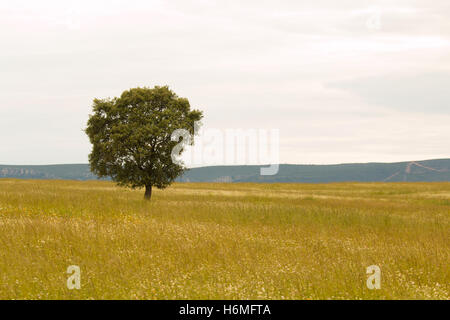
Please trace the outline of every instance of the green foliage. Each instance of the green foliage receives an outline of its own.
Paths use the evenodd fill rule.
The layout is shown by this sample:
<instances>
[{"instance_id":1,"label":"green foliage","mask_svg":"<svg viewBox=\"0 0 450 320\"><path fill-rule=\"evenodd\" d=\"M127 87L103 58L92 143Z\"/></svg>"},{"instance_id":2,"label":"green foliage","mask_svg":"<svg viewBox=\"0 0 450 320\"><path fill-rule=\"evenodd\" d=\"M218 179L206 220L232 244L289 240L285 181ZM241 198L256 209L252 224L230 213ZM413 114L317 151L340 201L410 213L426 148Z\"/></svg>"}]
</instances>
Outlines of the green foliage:
<instances>
[{"instance_id":1,"label":"green foliage","mask_svg":"<svg viewBox=\"0 0 450 320\"><path fill-rule=\"evenodd\" d=\"M91 170L100 177L110 177L120 185L134 188L155 186L159 188L165 188L184 172L186 168L173 162L171 156L172 150L179 141L171 141L171 134L178 129L185 129L194 134L194 122L201 120L203 112L196 110L192 110L187 99L179 97L166 86L161 87L157 86L153 88L134 88L123 92L119 98L105 99L94 99L93 112L89 119L86 131L93 146L89 159Z\"/></svg>"}]
</instances>

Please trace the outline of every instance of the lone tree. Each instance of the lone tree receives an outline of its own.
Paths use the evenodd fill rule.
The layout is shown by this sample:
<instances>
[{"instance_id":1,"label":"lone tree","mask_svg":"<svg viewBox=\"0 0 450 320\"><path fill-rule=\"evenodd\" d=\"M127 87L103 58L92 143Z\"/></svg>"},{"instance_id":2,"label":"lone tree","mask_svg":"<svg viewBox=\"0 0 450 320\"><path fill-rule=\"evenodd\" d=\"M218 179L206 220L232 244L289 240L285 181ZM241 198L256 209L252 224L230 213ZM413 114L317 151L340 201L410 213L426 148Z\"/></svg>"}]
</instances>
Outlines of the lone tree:
<instances>
[{"instance_id":1,"label":"lone tree","mask_svg":"<svg viewBox=\"0 0 450 320\"><path fill-rule=\"evenodd\" d=\"M123 92L119 98L93 100L93 113L90 117L85 131L93 146L89 159L92 172L101 177L109 176L119 185L134 188L145 187L145 199L150 200L153 186L163 189L169 185L187 169L183 165L172 161L172 151L179 141L172 141L171 136L176 129L183 129L189 131L193 137L194 129L194 122L202 120L202 112L198 110L192 110L187 99L179 97L166 86L161 87L157 86L153 88L134 88Z\"/></svg>"}]
</instances>

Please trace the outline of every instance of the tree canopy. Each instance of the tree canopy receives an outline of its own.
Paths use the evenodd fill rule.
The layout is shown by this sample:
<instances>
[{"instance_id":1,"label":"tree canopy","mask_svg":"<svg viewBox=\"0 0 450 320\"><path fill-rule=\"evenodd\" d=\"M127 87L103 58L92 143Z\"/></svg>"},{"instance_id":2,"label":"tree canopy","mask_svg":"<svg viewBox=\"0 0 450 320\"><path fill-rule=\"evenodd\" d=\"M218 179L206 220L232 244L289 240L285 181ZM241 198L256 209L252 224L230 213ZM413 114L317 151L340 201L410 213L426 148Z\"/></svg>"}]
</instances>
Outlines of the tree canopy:
<instances>
[{"instance_id":1,"label":"tree canopy","mask_svg":"<svg viewBox=\"0 0 450 320\"><path fill-rule=\"evenodd\" d=\"M86 132L93 146L89 159L92 172L101 177L109 176L120 185L135 188L146 187L145 198L151 199L152 186L162 189L169 185L187 169L183 165L172 161L172 150L179 143L171 139L172 133L178 129L188 130L193 137L194 131L194 123L202 119L202 112L198 110L191 110L189 102L186 98L180 98L166 86L156 86L152 88L134 88L126 91L119 97L103 99L93 99L93 114L89 116Z\"/></svg>"}]
</instances>

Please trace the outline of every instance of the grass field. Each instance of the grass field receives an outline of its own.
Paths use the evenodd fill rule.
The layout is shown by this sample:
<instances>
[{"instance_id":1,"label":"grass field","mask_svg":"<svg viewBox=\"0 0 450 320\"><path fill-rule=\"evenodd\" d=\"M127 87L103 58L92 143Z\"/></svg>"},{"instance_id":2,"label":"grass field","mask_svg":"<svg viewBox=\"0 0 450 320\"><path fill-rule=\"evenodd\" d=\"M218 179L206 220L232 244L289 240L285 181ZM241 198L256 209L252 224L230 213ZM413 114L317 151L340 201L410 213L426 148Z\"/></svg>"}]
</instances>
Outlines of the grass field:
<instances>
[{"instance_id":1,"label":"grass field","mask_svg":"<svg viewBox=\"0 0 450 320\"><path fill-rule=\"evenodd\" d=\"M177 184L163 191L155 190L151 204L142 200L143 192L119 188L110 182L32 181L5 179L0 181L0 299L450 299L450 183L373 184L353 183L317 185L292 184ZM377 264L382 270L380 290L369 290L366 285L366 267ZM81 290L68 290L66 270L71 264L81 267Z\"/></svg>"}]
</instances>

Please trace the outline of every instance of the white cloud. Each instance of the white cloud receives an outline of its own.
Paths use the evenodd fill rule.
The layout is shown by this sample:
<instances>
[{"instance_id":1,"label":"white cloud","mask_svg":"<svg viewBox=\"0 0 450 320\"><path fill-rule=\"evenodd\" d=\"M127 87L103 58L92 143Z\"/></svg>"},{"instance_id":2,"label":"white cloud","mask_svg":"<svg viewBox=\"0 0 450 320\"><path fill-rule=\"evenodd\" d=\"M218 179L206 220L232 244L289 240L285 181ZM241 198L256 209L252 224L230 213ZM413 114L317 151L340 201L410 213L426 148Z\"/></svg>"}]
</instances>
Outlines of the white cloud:
<instances>
[{"instance_id":1,"label":"white cloud","mask_svg":"<svg viewBox=\"0 0 450 320\"><path fill-rule=\"evenodd\" d=\"M392 99L388 100L385 89L375 90L360 78L403 79L397 83L400 92L408 92L415 75L446 72L450 69L450 7L448 1L359 1L355 0L281 1L228 1L224 2L198 1L46 1L0 1L0 36L2 43L0 54L0 87L0 133L2 137L0 163L86 162L90 146L83 132L93 97L118 96L123 90L136 86L168 84L181 96L189 97L192 105L205 111L207 126L221 128L281 128L281 161L287 163L320 163L403 160L449 156L447 138L450 134L445 100L432 112L417 113L405 108L392 111ZM380 10L380 28L372 30L366 26L374 11L374 7ZM419 99L411 100L405 95L395 96L396 104L404 106L411 102L420 111ZM329 83L354 83L349 91L327 87ZM424 92L437 97L445 87L438 86L422 88ZM358 89L371 91L371 99L354 94ZM412 130L409 126L413 123L417 126Z\"/></svg>"}]
</instances>

